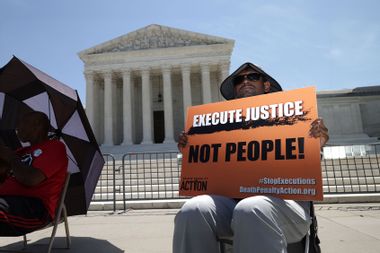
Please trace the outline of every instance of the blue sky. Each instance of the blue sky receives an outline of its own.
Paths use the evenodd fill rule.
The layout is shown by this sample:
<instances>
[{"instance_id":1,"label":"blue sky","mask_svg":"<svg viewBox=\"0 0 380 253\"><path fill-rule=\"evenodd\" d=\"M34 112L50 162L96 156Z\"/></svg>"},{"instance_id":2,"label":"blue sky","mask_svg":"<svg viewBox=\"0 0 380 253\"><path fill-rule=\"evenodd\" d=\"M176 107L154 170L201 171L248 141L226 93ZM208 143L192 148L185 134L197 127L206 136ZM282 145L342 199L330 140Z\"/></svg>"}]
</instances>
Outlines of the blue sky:
<instances>
[{"instance_id":1,"label":"blue sky","mask_svg":"<svg viewBox=\"0 0 380 253\"><path fill-rule=\"evenodd\" d=\"M0 66L4 65L15 55L79 91L80 99L85 100L85 82L83 74L84 66L77 53L83 50L128 33L151 24L156 24L233 39L235 44L231 59L231 72L247 60L260 66L280 82L285 90L314 85L319 90L334 90L366 86L380 85L380 1L374 0L322 0L316 1L289 0L285 1L263 0L230 1L226 0L197 0L185 1L153 0L137 1L115 0L0 0Z\"/></svg>"}]
</instances>

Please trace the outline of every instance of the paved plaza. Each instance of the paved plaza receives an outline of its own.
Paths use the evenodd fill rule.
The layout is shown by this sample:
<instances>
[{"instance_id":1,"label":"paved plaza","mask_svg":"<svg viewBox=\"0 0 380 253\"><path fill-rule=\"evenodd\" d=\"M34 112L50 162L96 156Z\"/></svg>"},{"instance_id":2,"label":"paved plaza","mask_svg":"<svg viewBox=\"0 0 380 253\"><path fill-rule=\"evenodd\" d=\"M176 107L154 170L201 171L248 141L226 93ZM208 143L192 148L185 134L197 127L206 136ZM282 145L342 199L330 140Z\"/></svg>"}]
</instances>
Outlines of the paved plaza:
<instances>
[{"instance_id":1,"label":"paved plaza","mask_svg":"<svg viewBox=\"0 0 380 253\"><path fill-rule=\"evenodd\" d=\"M64 232L64 226L60 224L53 252L60 253L124 253L170 253L173 229L173 220L178 209L150 209L148 210L132 210L117 213L107 212L90 212L85 216L69 217L70 231L72 238L72 244L70 250L62 249L65 245ZM324 253L380 253L380 203L360 203L356 204L316 204L316 212L319 224L319 235L322 242L321 246ZM26 250L22 251L22 237L12 238L0 238L0 252L45 252L51 228L28 235L29 244Z\"/></svg>"}]
</instances>

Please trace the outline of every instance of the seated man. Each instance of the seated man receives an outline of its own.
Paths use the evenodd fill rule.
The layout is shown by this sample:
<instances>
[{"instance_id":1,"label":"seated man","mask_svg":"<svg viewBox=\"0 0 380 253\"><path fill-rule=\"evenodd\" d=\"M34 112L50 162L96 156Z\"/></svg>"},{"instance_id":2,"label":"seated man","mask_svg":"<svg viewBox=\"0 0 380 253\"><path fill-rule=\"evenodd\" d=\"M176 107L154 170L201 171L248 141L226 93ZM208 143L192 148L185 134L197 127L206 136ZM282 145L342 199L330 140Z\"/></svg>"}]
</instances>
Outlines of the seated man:
<instances>
[{"instance_id":1,"label":"seated man","mask_svg":"<svg viewBox=\"0 0 380 253\"><path fill-rule=\"evenodd\" d=\"M284 200L273 196L254 196L239 200L217 195L201 195L192 198L185 203L175 218L175 225L173 243L173 253L219 253L219 244L216 238L227 237L233 237L234 242L233 247L234 253L245 253L249 252L266 253L279 253L287 252L287 244L300 241L306 234L311 223L309 208L309 202L303 201ZM250 63L245 63L226 79L221 85L220 89L223 96L228 100L258 95L282 90L281 86L270 76L256 66ZM315 138L320 138L322 148L329 138L322 119L316 119L311 125L309 135ZM178 146L180 150L187 145L187 135L183 132L179 138Z\"/></svg>"},{"instance_id":2,"label":"seated man","mask_svg":"<svg viewBox=\"0 0 380 253\"><path fill-rule=\"evenodd\" d=\"M50 126L49 120L45 114L41 112L32 112L25 115L17 126L17 135L21 142L30 142L30 146L18 149L16 152L5 146L0 146L0 172L4 182L0 182L0 236L15 236L22 235L40 228L44 226L54 218L56 206L64 183L68 165L68 161L64 144L58 140L49 140L48 135L48 131Z\"/></svg>"}]
</instances>

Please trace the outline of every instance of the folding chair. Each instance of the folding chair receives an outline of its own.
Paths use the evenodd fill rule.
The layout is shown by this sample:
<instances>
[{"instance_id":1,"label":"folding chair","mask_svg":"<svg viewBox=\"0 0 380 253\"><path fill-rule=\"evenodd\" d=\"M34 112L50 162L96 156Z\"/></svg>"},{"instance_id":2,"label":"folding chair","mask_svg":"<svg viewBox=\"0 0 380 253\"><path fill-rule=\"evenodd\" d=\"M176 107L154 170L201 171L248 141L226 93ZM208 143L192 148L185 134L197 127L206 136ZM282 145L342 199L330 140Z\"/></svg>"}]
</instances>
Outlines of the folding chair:
<instances>
[{"instance_id":1,"label":"folding chair","mask_svg":"<svg viewBox=\"0 0 380 253\"><path fill-rule=\"evenodd\" d=\"M300 252L311 253L321 253L320 245L320 241L317 234L318 230L318 226L316 217L315 215L314 206L313 202L310 202L310 216L312 220L308 233L306 235L300 242L294 243L288 245L288 253L296 253Z\"/></svg>"},{"instance_id":2,"label":"folding chair","mask_svg":"<svg viewBox=\"0 0 380 253\"><path fill-rule=\"evenodd\" d=\"M304 238L299 242L288 244L287 251L289 253L322 253L319 245L320 241L317 235L318 229L317 220L315 215L313 202L310 202L310 214L312 221L308 232ZM221 253L232 253L232 248L233 242L232 238L218 238Z\"/></svg>"},{"instance_id":3,"label":"folding chair","mask_svg":"<svg viewBox=\"0 0 380 253\"><path fill-rule=\"evenodd\" d=\"M69 171L66 175L65 183L64 184L57 207L55 212L55 216L54 220L39 230L42 230L51 227L53 227L48 247L47 253L51 252L56 233L57 229L59 223L63 222L65 223L66 241L66 248L68 249L70 248L71 240L69 232L69 227L67 217L67 213L66 208L64 202L70 178L70 174ZM24 245L24 250L27 246L27 242L26 233L23 237Z\"/></svg>"}]
</instances>

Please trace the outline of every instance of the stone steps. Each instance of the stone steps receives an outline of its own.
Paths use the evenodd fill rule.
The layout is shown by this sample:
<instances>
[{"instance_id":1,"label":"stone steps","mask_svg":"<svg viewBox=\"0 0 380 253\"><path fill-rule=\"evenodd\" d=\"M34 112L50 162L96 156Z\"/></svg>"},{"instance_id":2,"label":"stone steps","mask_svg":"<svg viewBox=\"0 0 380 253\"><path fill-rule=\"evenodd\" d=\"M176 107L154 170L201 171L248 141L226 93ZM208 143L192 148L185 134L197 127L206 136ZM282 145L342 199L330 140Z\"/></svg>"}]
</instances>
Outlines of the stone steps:
<instances>
[{"instance_id":1,"label":"stone steps","mask_svg":"<svg viewBox=\"0 0 380 253\"><path fill-rule=\"evenodd\" d=\"M142 191L138 192L130 191L126 191L125 196L127 200L151 199L158 199L175 198L179 198L178 190L166 190L165 192L161 191ZM113 199L114 194L110 192L111 193L104 193L100 195L100 194L95 193L93 196L93 200L109 200ZM116 200L123 200L125 194L121 193L116 193L115 196Z\"/></svg>"},{"instance_id":2,"label":"stone steps","mask_svg":"<svg viewBox=\"0 0 380 253\"><path fill-rule=\"evenodd\" d=\"M371 183L380 184L380 176L374 176L370 175L366 176L359 176L355 177L351 175L351 177L347 176L343 177L323 177L323 185L340 184L344 185L349 184L366 184ZM165 174L159 175L159 177L147 177L140 175L135 178L130 178L126 177L125 179L126 185L148 184L146 185L152 184L179 183L179 173L175 173L173 177L166 177ZM104 183L102 184L109 185L114 183L113 177L106 178L102 177L104 178L100 178L99 184ZM122 175L115 176L115 185L122 185L123 179Z\"/></svg>"},{"instance_id":3,"label":"stone steps","mask_svg":"<svg viewBox=\"0 0 380 253\"><path fill-rule=\"evenodd\" d=\"M323 185L339 185L362 184L378 184L380 187L380 176L372 177L373 176L369 176L365 177L352 177L332 178L323 178Z\"/></svg>"},{"instance_id":4,"label":"stone steps","mask_svg":"<svg viewBox=\"0 0 380 253\"><path fill-rule=\"evenodd\" d=\"M362 177L355 179L350 178L336 179L329 179L323 178L323 188L325 193L332 192L347 192L376 191L376 190L380 191L380 177L369 178ZM127 181L124 187L127 192L146 191L172 190L178 190L179 186L179 178L173 179L163 178L161 179L156 179L153 181L145 179L146 180L136 180L132 182ZM99 182L95 190L95 194L97 194L109 192L113 192L113 181L109 181L105 185L104 180ZM116 180L116 184L115 187L116 191L121 192L123 188L122 180Z\"/></svg>"},{"instance_id":5,"label":"stone steps","mask_svg":"<svg viewBox=\"0 0 380 253\"><path fill-rule=\"evenodd\" d=\"M366 170L347 171L340 171L342 170L336 171L331 171L327 172L323 171L322 173L322 177L324 178L343 177L361 177L376 176L380 176L380 172L376 169L368 169Z\"/></svg>"},{"instance_id":6,"label":"stone steps","mask_svg":"<svg viewBox=\"0 0 380 253\"><path fill-rule=\"evenodd\" d=\"M178 182L177 184L170 184L150 185L149 184L143 185L126 185L125 188L126 192L148 191L150 191L169 190L178 191L179 187L179 186ZM113 186L99 186L101 187L96 187L95 192L95 194L97 194L109 192L113 192ZM117 191L121 191L123 190L123 186L121 185L117 185L117 187L115 187Z\"/></svg>"},{"instance_id":7,"label":"stone steps","mask_svg":"<svg viewBox=\"0 0 380 253\"><path fill-rule=\"evenodd\" d=\"M116 201L115 206L115 210L123 210L125 205L126 210L131 209L179 209L186 202L187 198L181 198L177 199L153 200L136 200L120 201ZM325 194L323 201L315 201L316 204L343 203L369 203L380 202L380 193L371 193L369 194ZM108 211L113 210L114 206L114 201L92 201L89 208L89 211Z\"/></svg>"},{"instance_id":8,"label":"stone steps","mask_svg":"<svg viewBox=\"0 0 380 253\"><path fill-rule=\"evenodd\" d=\"M137 185L141 188L148 188L152 185L175 184L179 183L180 172L174 172L152 173L148 172L146 173L135 174L129 175L131 174L125 175L125 185L128 186L137 186ZM323 176L323 185L332 186L336 186L359 185L376 184L380 184L380 176L375 176L368 172L364 173L360 176L363 173L356 173L354 176L353 173L341 173L335 172L335 173ZM106 178L103 174L98 183L98 187L111 186L115 183L116 186L123 186L123 176L119 174L115 175L115 180L113 179L113 175L108 175Z\"/></svg>"},{"instance_id":9,"label":"stone steps","mask_svg":"<svg viewBox=\"0 0 380 253\"><path fill-rule=\"evenodd\" d=\"M346 171L334 171L328 172L322 171L322 178L351 178L374 177L380 177L380 173L377 169L372 170L368 169L369 170ZM131 179L154 178L163 178L168 176L173 175L173 177L180 177L180 171L174 170L172 171L168 170L165 171L158 172L156 171L151 171L128 173L124 174L125 179ZM107 174L102 172L101 179L105 179L112 180L114 177L112 173ZM123 177L122 173L115 173L115 179L122 179Z\"/></svg>"},{"instance_id":10,"label":"stone steps","mask_svg":"<svg viewBox=\"0 0 380 253\"><path fill-rule=\"evenodd\" d=\"M137 199L141 198L146 199L150 199L171 197L178 197L178 185L173 185L159 186L126 186L125 189L126 190L125 195L127 199ZM323 186L324 193L342 193L365 192L380 192L380 185L349 185L345 186L339 185L335 185L333 186ZM95 191L93 199L113 199L113 189L107 189L110 191ZM119 190L121 191L117 191L115 195L117 200L122 200L123 196L122 189Z\"/></svg>"}]
</instances>

